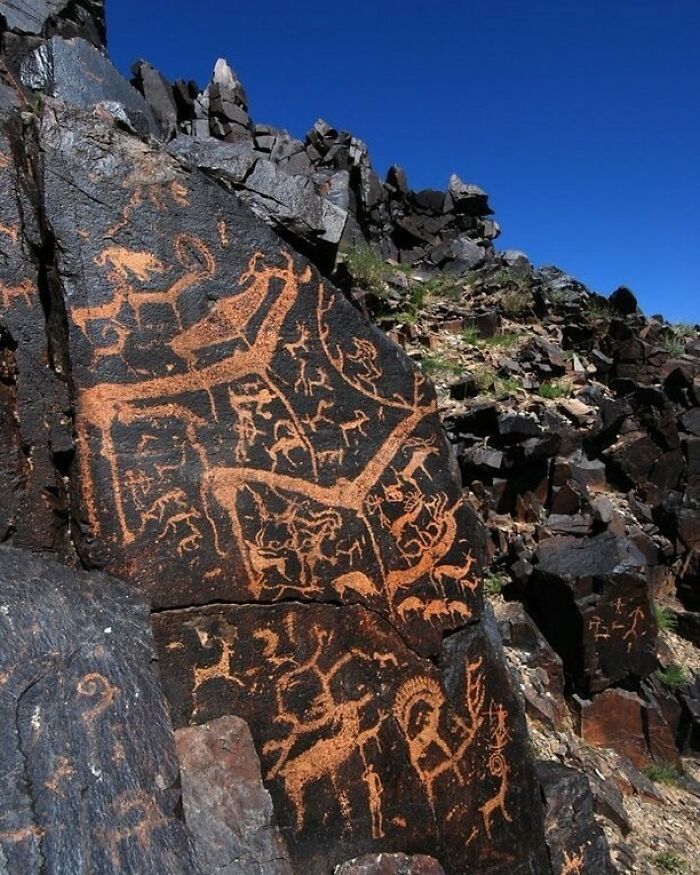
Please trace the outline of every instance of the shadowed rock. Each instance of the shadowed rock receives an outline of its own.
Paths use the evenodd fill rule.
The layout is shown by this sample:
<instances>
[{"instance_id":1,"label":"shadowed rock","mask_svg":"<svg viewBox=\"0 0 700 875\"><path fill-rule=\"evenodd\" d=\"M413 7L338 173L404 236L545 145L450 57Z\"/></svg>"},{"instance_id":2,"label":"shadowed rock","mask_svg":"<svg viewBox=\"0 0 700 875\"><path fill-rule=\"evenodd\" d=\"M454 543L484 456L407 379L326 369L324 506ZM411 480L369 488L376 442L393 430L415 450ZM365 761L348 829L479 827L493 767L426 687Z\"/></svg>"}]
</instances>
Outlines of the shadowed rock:
<instances>
[{"instance_id":1,"label":"shadowed rock","mask_svg":"<svg viewBox=\"0 0 700 875\"><path fill-rule=\"evenodd\" d=\"M0 547L0 772L4 777L0 801L0 870L11 875L67 872L132 873L136 875L189 875L198 871L191 855L184 825L174 814L179 802L177 765L172 732L163 699L151 669L153 654L147 602L133 588L102 575L77 573L22 551Z\"/></svg>"}]
</instances>

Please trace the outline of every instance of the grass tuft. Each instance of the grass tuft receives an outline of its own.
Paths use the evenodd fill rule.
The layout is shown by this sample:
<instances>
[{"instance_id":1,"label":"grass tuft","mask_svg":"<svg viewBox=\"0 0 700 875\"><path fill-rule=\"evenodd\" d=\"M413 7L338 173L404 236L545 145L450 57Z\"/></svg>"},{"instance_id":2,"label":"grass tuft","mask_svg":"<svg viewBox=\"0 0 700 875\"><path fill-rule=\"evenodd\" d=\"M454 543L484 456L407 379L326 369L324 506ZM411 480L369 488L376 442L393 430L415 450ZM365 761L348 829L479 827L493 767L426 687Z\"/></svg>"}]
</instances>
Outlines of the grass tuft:
<instances>
[{"instance_id":1,"label":"grass tuft","mask_svg":"<svg viewBox=\"0 0 700 875\"><path fill-rule=\"evenodd\" d=\"M654 602L653 610L659 630L664 631L675 631L678 624L677 618L674 612L669 608Z\"/></svg>"},{"instance_id":2,"label":"grass tuft","mask_svg":"<svg viewBox=\"0 0 700 875\"><path fill-rule=\"evenodd\" d=\"M684 670L676 664L671 664L664 670L658 670L656 673L657 678L667 687L672 690L676 690L685 686L690 681Z\"/></svg>"},{"instance_id":3,"label":"grass tuft","mask_svg":"<svg viewBox=\"0 0 700 875\"><path fill-rule=\"evenodd\" d=\"M571 397L573 389L571 384L567 382L547 382L540 385L537 393L543 398L552 400L562 398L566 398Z\"/></svg>"},{"instance_id":4,"label":"grass tuft","mask_svg":"<svg viewBox=\"0 0 700 875\"><path fill-rule=\"evenodd\" d=\"M646 776L656 783L668 786L679 786L682 776L674 764L669 762L657 762L646 766L641 770Z\"/></svg>"},{"instance_id":5,"label":"grass tuft","mask_svg":"<svg viewBox=\"0 0 700 875\"><path fill-rule=\"evenodd\" d=\"M653 862L658 871L665 873L675 873L675 875L683 875L689 871L687 864L684 859L672 852L668 851L664 851L655 855Z\"/></svg>"}]
</instances>

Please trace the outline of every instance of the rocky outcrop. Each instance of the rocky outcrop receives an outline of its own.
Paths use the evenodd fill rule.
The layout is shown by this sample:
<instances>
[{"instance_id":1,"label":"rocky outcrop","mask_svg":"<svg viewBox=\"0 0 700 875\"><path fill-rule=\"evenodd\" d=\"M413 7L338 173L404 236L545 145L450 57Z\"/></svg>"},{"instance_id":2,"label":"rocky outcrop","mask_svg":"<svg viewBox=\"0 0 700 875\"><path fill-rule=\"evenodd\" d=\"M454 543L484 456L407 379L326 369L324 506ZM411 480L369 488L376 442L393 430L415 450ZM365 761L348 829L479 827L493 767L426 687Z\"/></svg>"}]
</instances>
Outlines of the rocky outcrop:
<instances>
[{"instance_id":1,"label":"rocky outcrop","mask_svg":"<svg viewBox=\"0 0 700 875\"><path fill-rule=\"evenodd\" d=\"M155 135L172 120L166 100L154 114L88 42L54 36L25 53L20 82L43 95L35 102L26 92L8 95L3 183L8 207L5 235L13 271L2 299L4 394L10 450L3 459L3 482L12 502L3 537L84 566L108 571L145 592L153 602L161 677L178 728L183 774L183 810L202 870L286 868L324 874L351 858L384 853L430 854L454 875L467 866L493 875L547 871L541 808L525 726L492 622L484 616L478 577L484 534L453 476L431 385L422 373L302 257L290 250L222 181L169 155ZM228 150L246 139L245 94L228 67L220 64L204 102L216 146ZM331 170L352 159L367 193L375 187L360 147L318 129L314 147ZM483 196L454 180L441 208L459 224L483 208ZM233 715L248 722L266 787L260 788L250 745L231 755L243 727L224 727ZM256 162L249 177L261 192L284 189L283 178ZM211 815L212 785L230 774L231 792ZM141 64L136 78L145 89L163 94L163 83ZM414 199L425 216L439 208L434 195ZM247 817L263 819L257 832L245 825ZM40 418L24 399L42 403Z\"/></svg>"},{"instance_id":2,"label":"rocky outcrop","mask_svg":"<svg viewBox=\"0 0 700 875\"><path fill-rule=\"evenodd\" d=\"M0 793L0 870L4 873L74 872L127 873L142 875L189 875L199 872L192 856L186 830L176 813L179 804L178 771L173 735L164 700L151 669L153 650L147 602L134 588L100 574L77 573L26 552L0 547L0 772L4 776Z\"/></svg>"}]
</instances>

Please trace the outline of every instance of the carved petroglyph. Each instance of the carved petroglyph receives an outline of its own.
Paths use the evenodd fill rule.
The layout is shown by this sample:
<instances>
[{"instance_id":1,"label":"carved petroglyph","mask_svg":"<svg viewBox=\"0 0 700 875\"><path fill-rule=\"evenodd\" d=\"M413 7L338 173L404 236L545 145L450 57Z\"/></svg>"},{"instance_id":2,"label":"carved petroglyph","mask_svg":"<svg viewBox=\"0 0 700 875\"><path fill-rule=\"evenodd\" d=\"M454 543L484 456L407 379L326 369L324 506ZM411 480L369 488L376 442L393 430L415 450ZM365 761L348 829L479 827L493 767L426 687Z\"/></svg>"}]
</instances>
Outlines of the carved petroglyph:
<instances>
[{"instance_id":1,"label":"carved petroglyph","mask_svg":"<svg viewBox=\"0 0 700 875\"><path fill-rule=\"evenodd\" d=\"M492 700L488 714L491 728L489 746L488 773L500 781L499 791L480 808L482 814L487 835L491 838L492 820L495 813L500 812L503 818L509 823L512 819L506 808L506 797L508 792L510 767L504 753L506 747L510 739L510 733L507 723L508 714L501 704L495 704Z\"/></svg>"},{"instance_id":2,"label":"carved petroglyph","mask_svg":"<svg viewBox=\"0 0 700 875\"><path fill-rule=\"evenodd\" d=\"M130 841L135 841L142 852L149 852L153 832L159 828L167 826L168 822L152 797L142 791L121 793L112 803L115 822L119 825L101 830L100 836L109 853L111 862L117 872L121 866L121 851L124 845Z\"/></svg>"},{"instance_id":3,"label":"carved petroglyph","mask_svg":"<svg viewBox=\"0 0 700 875\"><path fill-rule=\"evenodd\" d=\"M0 301L3 309L7 310L18 300L22 301L28 309L32 307L32 296L34 292L34 286L29 280L25 280L18 285L10 287L0 283Z\"/></svg>"},{"instance_id":4,"label":"carved petroglyph","mask_svg":"<svg viewBox=\"0 0 700 875\"><path fill-rule=\"evenodd\" d=\"M560 875L577 875L584 871L584 864L585 856L582 846L578 851L574 852L572 851L571 855L566 851L564 851L564 860L560 871Z\"/></svg>"},{"instance_id":5,"label":"carved petroglyph","mask_svg":"<svg viewBox=\"0 0 700 875\"><path fill-rule=\"evenodd\" d=\"M448 705L441 687L434 678L426 677L411 678L402 685L395 698L393 713L407 744L409 759L424 788L431 809L435 810L436 798L436 784L443 775L449 774L461 785L467 784L472 775L465 772L465 753L471 747L484 720L482 711L485 695L482 667L482 658L466 664L466 696L465 709L469 719L465 720L456 713L451 714L453 731L449 732L440 724Z\"/></svg>"}]
</instances>

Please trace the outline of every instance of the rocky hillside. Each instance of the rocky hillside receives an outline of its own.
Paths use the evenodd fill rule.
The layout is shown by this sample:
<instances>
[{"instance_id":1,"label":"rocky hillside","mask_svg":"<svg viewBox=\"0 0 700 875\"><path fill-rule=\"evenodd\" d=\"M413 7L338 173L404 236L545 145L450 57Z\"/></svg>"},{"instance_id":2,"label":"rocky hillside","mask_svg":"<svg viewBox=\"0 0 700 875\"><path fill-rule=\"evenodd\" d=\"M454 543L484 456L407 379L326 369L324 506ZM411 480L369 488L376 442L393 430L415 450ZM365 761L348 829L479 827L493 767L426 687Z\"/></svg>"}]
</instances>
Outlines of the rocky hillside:
<instances>
[{"instance_id":1,"label":"rocky hillside","mask_svg":"<svg viewBox=\"0 0 700 875\"><path fill-rule=\"evenodd\" d=\"M497 228L484 191L453 176L446 191L412 191L398 166L380 180L361 141L319 120L303 141L251 119L244 87L226 61L217 61L211 83L170 82L143 60L128 83L108 60L101 0L0 0L0 436L0 872L270 875L548 875L692 872L700 853L695 755L700 745L700 420L700 337L695 329L643 317L629 289L604 299L555 269L535 270L522 253L496 251Z\"/></svg>"}]
</instances>

